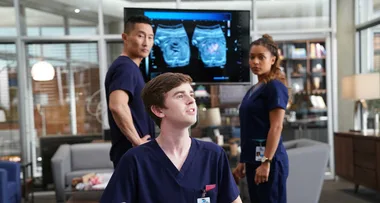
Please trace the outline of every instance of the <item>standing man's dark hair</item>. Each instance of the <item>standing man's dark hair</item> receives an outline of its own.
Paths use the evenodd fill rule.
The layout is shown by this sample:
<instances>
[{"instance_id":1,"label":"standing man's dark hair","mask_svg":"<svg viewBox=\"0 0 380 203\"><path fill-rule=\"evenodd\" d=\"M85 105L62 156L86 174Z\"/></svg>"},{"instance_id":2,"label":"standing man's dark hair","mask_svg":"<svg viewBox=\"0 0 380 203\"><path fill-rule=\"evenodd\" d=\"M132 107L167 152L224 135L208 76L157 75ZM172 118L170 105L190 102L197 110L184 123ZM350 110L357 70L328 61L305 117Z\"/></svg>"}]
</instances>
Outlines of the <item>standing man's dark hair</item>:
<instances>
[{"instance_id":1,"label":"standing man's dark hair","mask_svg":"<svg viewBox=\"0 0 380 203\"><path fill-rule=\"evenodd\" d=\"M142 59L148 56L153 45L154 35L150 19L145 16L131 16L125 23L125 27L122 36L124 46L121 54L111 65L107 73L105 81L105 86L108 108L108 115L111 135L112 145L110 153L111 160L115 167L125 152L133 146L136 146L147 142L150 136L155 136L154 128L154 124L145 110L143 102L141 98L141 92L145 84L145 82L139 68Z\"/></svg>"},{"instance_id":2,"label":"standing man's dark hair","mask_svg":"<svg viewBox=\"0 0 380 203\"><path fill-rule=\"evenodd\" d=\"M128 34L133 30L136 23L141 23L151 25L152 23L150 19L148 17L140 15L136 15L138 16L133 16L128 19L124 24L124 33L126 33Z\"/></svg>"}]
</instances>

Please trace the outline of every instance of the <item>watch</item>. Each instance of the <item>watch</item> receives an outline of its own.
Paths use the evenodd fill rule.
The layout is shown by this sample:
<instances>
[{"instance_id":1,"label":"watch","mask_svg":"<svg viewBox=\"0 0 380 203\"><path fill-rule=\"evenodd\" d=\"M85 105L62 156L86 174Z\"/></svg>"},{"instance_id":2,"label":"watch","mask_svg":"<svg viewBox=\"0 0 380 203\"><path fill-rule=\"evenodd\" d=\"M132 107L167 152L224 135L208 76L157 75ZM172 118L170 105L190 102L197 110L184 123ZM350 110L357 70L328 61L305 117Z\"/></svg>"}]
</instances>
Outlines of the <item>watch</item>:
<instances>
[{"instance_id":1,"label":"watch","mask_svg":"<svg viewBox=\"0 0 380 203\"><path fill-rule=\"evenodd\" d=\"M261 160L262 163L268 162L271 163L272 161L272 160L264 156L263 156Z\"/></svg>"}]
</instances>

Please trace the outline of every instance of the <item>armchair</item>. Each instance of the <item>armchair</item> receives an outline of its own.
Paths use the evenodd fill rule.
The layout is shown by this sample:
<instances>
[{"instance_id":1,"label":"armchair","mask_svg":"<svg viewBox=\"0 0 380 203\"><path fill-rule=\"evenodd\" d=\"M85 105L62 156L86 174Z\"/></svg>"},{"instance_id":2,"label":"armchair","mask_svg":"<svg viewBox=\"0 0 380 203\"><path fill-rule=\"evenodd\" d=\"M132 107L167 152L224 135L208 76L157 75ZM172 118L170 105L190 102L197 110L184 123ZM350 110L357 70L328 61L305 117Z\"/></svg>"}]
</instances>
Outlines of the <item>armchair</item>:
<instances>
[{"instance_id":1,"label":"armchair","mask_svg":"<svg viewBox=\"0 0 380 203\"><path fill-rule=\"evenodd\" d=\"M308 139L299 139L285 142L283 142L289 157L289 176L287 182L287 198L288 202L313 203L318 203L322 189L324 176L329 158L329 154L330 148L328 144Z\"/></svg>"},{"instance_id":2,"label":"armchair","mask_svg":"<svg viewBox=\"0 0 380 203\"><path fill-rule=\"evenodd\" d=\"M0 203L20 203L21 201L21 189L20 170L20 165L19 163L4 161L0 161Z\"/></svg>"},{"instance_id":3,"label":"armchair","mask_svg":"<svg viewBox=\"0 0 380 203\"><path fill-rule=\"evenodd\" d=\"M65 201L65 188L71 185L73 178L82 176L89 173L112 173L114 170L113 165L109 158L109 152L111 147L111 143L85 143L81 144L75 144L71 145L65 144L61 145L55 153L51 160L54 181L56 194L56 201L59 202Z\"/></svg>"}]
</instances>

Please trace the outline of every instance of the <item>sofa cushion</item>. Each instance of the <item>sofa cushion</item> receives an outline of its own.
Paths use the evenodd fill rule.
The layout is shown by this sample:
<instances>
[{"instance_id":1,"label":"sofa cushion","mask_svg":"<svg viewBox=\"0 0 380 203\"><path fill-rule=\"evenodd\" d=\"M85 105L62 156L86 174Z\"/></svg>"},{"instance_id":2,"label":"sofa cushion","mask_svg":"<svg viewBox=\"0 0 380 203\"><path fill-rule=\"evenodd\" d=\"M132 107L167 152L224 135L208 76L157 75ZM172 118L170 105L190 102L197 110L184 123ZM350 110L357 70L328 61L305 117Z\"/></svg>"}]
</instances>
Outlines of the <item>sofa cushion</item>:
<instances>
[{"instance_id":1,"label":"sofa cushion","mask_svg":"<svg viewBox=\"0 0 380 203\"><path fill-rule=\"evenodd\" d=\"M111 146L111 143L87 143L85 144L77 144L71 145L71 157L72 171L92 169L107 168L113 168L113 164L110 160L109 154Z\"/></svg>"},{"instance_id":2,"label":"sofa cushion","mask_svg":"<svg viewBox=\"0 0 380 203\"><path fill-rule=\"evenodd\" d=\"M109 169L105 168L107 169L102 169L86 170L81 170L69 172L66 174L66 178L65 181L66 186L70 185L73 178L80 177L87 174L92 173L113 173L113 169Z\"/></svg>"},{"instance_id":3,"label":"sofa cushion","mask_svg":"<svg viewBox=\"0 0 380 203\"><path fill-rule=\"evenodd\" d=\"M295 140L283 142L284 145L287 150L298 148L298 149L300 148L314 146L318 144L320 144L320 143L313 140L303 139L297 139L299 140Z\"/></svg>"}]
</instances>

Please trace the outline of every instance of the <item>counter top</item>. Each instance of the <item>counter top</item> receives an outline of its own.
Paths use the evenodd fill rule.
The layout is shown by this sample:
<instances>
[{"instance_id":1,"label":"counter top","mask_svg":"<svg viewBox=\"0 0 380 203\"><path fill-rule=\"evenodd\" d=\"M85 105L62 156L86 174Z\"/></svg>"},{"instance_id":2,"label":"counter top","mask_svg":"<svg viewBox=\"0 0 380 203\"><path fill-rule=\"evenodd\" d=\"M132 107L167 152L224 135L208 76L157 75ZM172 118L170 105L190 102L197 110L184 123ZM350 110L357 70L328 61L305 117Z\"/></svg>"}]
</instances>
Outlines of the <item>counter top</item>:
<instances>
[{"instance_id":1,"label":"counter top","mask_svg":"<svg viewBox=\"0 0 380 203\"><path fill-rule=\"evenodd\" d=\"M335 132L334 134L335 136L339 135L337 136L355 137L359 137L365 139L371 139L380 140L380 134L376 134L372 131L373 132L369 131L368 133L359 132L351 131L353 132L347 131L343 132Z\"/></svg>"}]
</instances>

